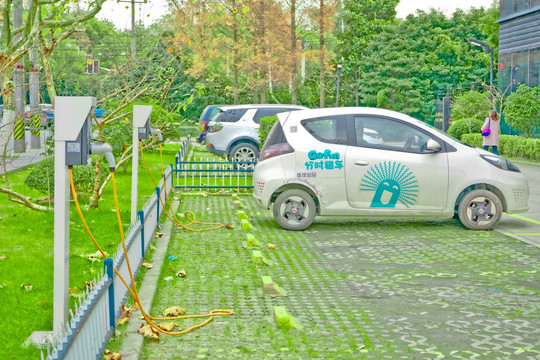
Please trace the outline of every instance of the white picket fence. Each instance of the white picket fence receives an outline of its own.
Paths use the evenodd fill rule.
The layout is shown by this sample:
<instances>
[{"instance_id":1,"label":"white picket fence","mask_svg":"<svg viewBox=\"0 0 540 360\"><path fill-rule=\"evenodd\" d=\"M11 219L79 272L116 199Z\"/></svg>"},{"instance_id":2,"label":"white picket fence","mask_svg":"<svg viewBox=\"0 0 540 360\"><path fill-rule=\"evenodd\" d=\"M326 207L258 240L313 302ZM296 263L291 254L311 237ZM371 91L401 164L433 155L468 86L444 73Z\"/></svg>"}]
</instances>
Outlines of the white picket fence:
<instances>
[{"instance_id":1,"label":"white picket fence","mask_svg":"<svg viewBox=\"0 0 540 360\"><path fill-rule=\"evenodd\" d=\"M72 359L76 360L85 359L100 359L107 343L115 328L116 323L121 313L121 306L125 301L129 293L127 289L113 270L113 265L131 287L131 282L122 245L120 243L113 261L112 257L106 259L104 271L81 298L75 312L70 311L70 320L66 323L64 333L58 338L52 340L52 344L41 355L42 360ZM125 241L131 267L136 276L156 230L163 210L159 197L164 189L163 177L155 192L142 209L138 213L138 220L129 228ZM166 189L169 194L173 186L172 168L165 170Z\"/></svg>"}]
</instances>

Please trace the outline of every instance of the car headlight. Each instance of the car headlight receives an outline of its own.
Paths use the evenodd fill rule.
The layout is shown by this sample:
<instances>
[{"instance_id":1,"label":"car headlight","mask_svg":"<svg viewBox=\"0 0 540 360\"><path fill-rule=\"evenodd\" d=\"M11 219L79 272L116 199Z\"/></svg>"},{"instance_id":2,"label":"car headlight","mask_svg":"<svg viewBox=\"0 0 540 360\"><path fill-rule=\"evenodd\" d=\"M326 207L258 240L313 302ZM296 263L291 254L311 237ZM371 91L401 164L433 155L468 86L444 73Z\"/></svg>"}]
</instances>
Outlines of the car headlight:
<instances>
[{"instance_id":1,"label":"car headlight","mask_svg":"<svg viewBox=\"0 0 540 360\"><path fill-rule=\"evenodd\" d=\"M508 160L498 156L492 155L480 155L482 159L486 160L488 162L494 166L500 169L505 170L517 172L521 172L517 166L516 166Z\"/></svg>"}]
</instances>

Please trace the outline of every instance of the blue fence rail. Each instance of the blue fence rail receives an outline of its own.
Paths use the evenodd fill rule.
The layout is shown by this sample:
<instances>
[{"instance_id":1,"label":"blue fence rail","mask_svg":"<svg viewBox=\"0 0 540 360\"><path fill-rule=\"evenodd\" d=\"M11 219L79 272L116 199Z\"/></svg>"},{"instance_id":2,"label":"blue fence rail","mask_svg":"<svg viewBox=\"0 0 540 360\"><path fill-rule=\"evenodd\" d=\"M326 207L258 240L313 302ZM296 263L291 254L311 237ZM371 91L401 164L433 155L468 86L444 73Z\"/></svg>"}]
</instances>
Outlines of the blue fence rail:
<instances>
[{"instance_id":1,"label":"blue fence rail","mask_svg":"<svg viewBox=\"0 0 540 360\"><path fill-rule=\"evenodd\" d=\"M186 190L189 189L210 190L233 189L253 189L252 180L252 175L256 162L233 162L212 158L194 158L189 156L190 137L183 142L179 151L175 158L175 163L173 170L176 180L174 188Z\"/></svg>"},{"instance_id":2,"label":"blue fence rail","mask_svg":"<svg viewBox=\"0 0 540 360\"><path fill-rule=\"evenodd\" d=\"M46 350L46 355L42 352L41 359L53 360L62 359L100 359L110 336L114 331L116 323L121 313L121 305L124 304L129 293L127 289L113 270L115 267L131 288L131 282L122 245L119 244L115 257L106 259L103 272L97 281L93 281L92 285L80 299L75 311L70 311L70 320L66 323L64 333L58 338L52 340L52 344ZM169 194L173 185L172 169L168 168L165 172L166 185L162 178L154 193L139 213L136 223L132 224L126 235L126 247L132 270L137 274L159 223L163 209L160 205L159 194L164 191L164 184Z\"/></svg>"}]
</instances>

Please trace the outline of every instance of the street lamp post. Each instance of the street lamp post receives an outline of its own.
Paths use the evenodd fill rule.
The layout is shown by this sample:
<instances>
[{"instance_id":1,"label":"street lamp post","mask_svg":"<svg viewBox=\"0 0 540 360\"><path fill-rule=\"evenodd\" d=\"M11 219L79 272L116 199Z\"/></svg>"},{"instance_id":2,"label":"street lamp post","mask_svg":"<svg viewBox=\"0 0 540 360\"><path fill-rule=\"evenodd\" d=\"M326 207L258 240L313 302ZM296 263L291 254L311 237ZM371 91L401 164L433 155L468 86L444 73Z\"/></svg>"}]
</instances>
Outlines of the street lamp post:
<instances>
[{"instance_id":1,"label":"street lamp post","mask_svg":"<svg viewBox=\"0 0 540 360\"><path fill-rule=\"evenodd\" d=\"M340 76L342 69L342 61L339 61L337 64L337 82L336 101L336 107L340 106L339 105L339 98L340 80Z\"/></svg>"},{"instance_id":2,"label":"street lamp post","mask_svg":"<svg viewBox=\"0 0 540 360\"><path fill-rule=\"evenodd\" d=\"M486 43L477 39L469 38L468 41L470 43L484 48L484 52L491 55L490 72L490 106L493 106L493 64L494 60L493 47L491 47Z\"/></svg>"}]
</instances>

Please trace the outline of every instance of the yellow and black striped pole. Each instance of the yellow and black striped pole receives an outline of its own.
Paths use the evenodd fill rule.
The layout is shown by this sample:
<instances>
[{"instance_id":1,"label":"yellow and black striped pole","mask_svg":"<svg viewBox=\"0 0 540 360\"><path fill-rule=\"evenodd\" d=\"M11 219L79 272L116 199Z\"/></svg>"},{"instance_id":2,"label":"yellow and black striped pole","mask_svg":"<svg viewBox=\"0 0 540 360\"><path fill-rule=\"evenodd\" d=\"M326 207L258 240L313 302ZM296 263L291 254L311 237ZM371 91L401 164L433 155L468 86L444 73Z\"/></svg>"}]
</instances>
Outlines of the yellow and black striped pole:
<instances>
[{"instance_id":1,"label":"yellow and black striped pole","mask_svg":"<svg viewBox=\"0 0 540 360\"><path fill-rule=\"evenodd\" d=\"M21 153L26 151L25 132L25 124L24 117L22 116L18 116L15 121L14 132L14 151L17 153Z\"/></svg>"},{"instance_id":2,"label":"yellow and black striped pole","mask_svg":"<svg viewBox=\"0 0 540 360\"><path fill-rule=\"evenodd\" d=\"M30 123L31 129L31 135L34 136L40 136L40 116L38 115L34 115L32 118L31 125Z\"/></svg>"}]
</instances>

